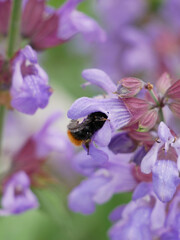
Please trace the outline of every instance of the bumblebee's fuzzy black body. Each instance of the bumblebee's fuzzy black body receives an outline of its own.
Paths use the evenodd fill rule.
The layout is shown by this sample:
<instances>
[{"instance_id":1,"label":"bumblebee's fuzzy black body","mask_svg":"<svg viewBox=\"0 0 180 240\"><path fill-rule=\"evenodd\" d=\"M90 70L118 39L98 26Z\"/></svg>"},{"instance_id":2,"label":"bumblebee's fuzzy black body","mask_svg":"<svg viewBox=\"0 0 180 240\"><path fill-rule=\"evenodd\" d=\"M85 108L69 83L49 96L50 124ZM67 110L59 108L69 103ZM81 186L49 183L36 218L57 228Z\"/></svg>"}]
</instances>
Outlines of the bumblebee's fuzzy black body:
<instances>
[{"instance_id":1,"label":"bumblebee's fuzzy black body","mask_svg":"<svg viewBox=\"0 0 180 240\"><path fill-rule=\"evenodd\" d=\"M86 119L82 122L80 123L76 120L71 120L70 124L68 126L68 130L71 135L71 139L72 141L72 137L76 140L84 142L90 142L90 141L92 137L95 133L96 132L103 127L104 124L107 119L107 115L105 113L99 112L95 112L90 114L89 114ZM74 144L78 145L80 144L76 144L74 140L73 142Z\"/></svg>"}]
</instances>

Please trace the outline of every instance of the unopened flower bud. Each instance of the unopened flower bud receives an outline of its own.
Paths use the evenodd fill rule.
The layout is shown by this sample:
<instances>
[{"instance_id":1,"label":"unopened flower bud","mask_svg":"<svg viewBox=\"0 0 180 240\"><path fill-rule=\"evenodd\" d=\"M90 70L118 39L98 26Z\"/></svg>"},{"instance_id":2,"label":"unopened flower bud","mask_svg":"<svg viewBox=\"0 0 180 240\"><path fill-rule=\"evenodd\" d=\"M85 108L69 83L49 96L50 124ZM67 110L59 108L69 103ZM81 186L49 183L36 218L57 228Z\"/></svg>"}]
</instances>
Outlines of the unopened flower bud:
<instances>
[{"instance_id":1,"label":"unopened flower bud","mask_svg":"<svg viewBox=\"0 0 180 240\"><path fill-rule=\"evenodd\" d=\"M108 146L111 151L115 154L122 153L130 153L134 151L135 151L135 150L137 146L136 142L131 138L130 137L128 134L129 133L124 132L123 133L119 133L112 137L111 141Z\"/></svg>"},{"instance_id":2,"label":"unopened flower bud","mask_svg":"<svg viewBox=\"0 0 180 240\"><path fill-rule=\"evenodd\" d=\"M121 97L133 97L138 94L141 89L143 88L144 84L145 83L141 80L137 78L130 77L128 78L124 78L120 80L117 87L117 91L116 93Z\"/></svg>"}]
</instances>

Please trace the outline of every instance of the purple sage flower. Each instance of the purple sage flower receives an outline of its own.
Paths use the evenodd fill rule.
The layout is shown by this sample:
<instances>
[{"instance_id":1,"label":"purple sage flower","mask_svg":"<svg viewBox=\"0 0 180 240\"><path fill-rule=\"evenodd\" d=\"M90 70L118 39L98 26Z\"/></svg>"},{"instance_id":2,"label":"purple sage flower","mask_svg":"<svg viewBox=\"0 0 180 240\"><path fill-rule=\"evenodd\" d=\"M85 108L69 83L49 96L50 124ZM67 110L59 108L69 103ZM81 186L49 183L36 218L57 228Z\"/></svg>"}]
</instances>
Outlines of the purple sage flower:
<instances>
[{"instance_id":1,"label":"purple sage flower","mask_svg":"<svg viewBox=\"0 0 180 240\"><path fill-rule=\"evenodd\" d=\"M95 63L97 67L102 69L112 76L115 81L118 81L120 78L130 76L140 77L144 80L150 80L158 78L165 70L173 75L180 75L179 66L180 61L179 40L179 23L180 5L178 0L166 1L157 1L155 5L153 1L148 2L144 0L113 0L115 1L108 0L104 1L100 0L95 8L98 16L105 23L105 27L107 31L107 41L100 45L100 43L95 50ZM162 43L161 39L165 40Z\"/></svg>"},{"instance_id":2,"label":"purple sage flower","mask_svg":"<svg viewBox=\"0 0 180 240\"><path fill-rule=\"evenodd\" d=\"M23 6L22 23L22 27L21 31L23 36L30 39L30 44L37 50L41 50L61 44L69 40L78 33L80 33L89 41L100 41L100 42L105 40L105 33L95 20L82 13L76 9L77 5L84 0L69 0L64 3L60 8L54 9L50 7L45 5L47 1L43 0L26 0Z\"/></svg>"},{"instance_id":3,"label":"purple sage flower","mask_svg":"<svg viewBox=\"0 0 180 240\"><path fill-rule=\"evenodd\" d=\"M108 145L111 139L111 136L114 131L119 129L126 125L130 120L131 116L129 112L121 98L118 98L116 94L114 94L116 87L115 85L106 73L98 69L88 69L83 71L82 75L88 82L86 85L90 83L99 86L109 94L104 98L91 98L83 97L76 100L70 108L67 114L69 118L74 119L78 119L84 117L84 118L90 114L96 112L101 112L107 114L107 119L102 128L95 133L92 139L96 144L103 147Z\"/></svg>"},{"instance_id":4,"label":"purple sage flower","mask_svg":"<svg viewBox=\"0 0 180 240\"><path fill-rule=\"evenodd\" d=\"M37 199L33 192L30 189L30 180L26 174L25 172L21 171L13 175L6 183L3 190L3 194L1 202L2 208L0 211L0 215L2 216L6 215L19 214L28 210L37 208L39 204Z\"/></svg>"},{"instance_id":5,"label":"purple sage flower","mask_svg":"<svg viewBox=\"0 0 180 240\"><path fill-rule=\"evenodd\" d=\"M179 144L179 139L177 140L172 134L167 126L162 121L158 128L158 137L159 137L152 147L142 160L141 165L141 172L148 174L152 171L153 183L153 187L156 194L161 201L166 202L171 200L176 191L177 186L180 182L179 175ZM164 145L164 151L162 148ZM175 162L173 161L177 161L177 165Z\"/></svg>"},{"instance_id":6,"label":"purple sage flower","mask_svg":"<svg viewBox=\"0 0 180 240\"><path fill-rule=\"evenodd\" d=\"M44 108L48 105L49 98L52 93L52 91L48 83L48 77L44 70L40 66L38 63L37 56L36 52L29 46L27 46L23 49L21 49L13 60L12 67L12 85L10 90L12 99L11 104L15 109L23 113L30 114L34 114L38 108Z\"/></svg>"},{"instance_id":7,"label":"purple sage flower","mask_svg":"<svg viewBox=\"0 0 180 240\"><path fill-rule=\"evenodd\" d=\"M114 222L116 222L112 228L110 229L109 234L111 240L122 240L126 239L137 240L141 240L145 239L152 240L159 239L161 232L164 228L166 216L166 209L167 205L158 200L149 190L149 194L147 191L144 197L142 196L136 200L132 201L125 206L118 207L111 213L110 218ZM142 191L142 186L141 189Z\"/></svg>"},{"instance_id":8,"label":"purple sage flower","mask_svg":"<svg viewBox=\"0 0 180 240\"><path fill-rule=\"evenodd\" d=\"M69 206L73 211L78 212L85 214L90 214L94 212L96 204L102 204L106 202L116 193L123 192L127 192L133 190L137 185L137 181L133 174L134 164L130 164L126 161L129 159L126 154L118 156L107 150L106 152L108 158L103 162L101 162L101 166L97 171L92 171L92 167L95 170L95 162L90 159L84 159L89 162L82 161L80 162L82 170L82 163L84 163L84 173L88 175L89 173L89 178L83 181L82 181L80 185L73 189L69 196ZM87 173L86 168L88 171Z\"/></svg>"}]
</instances>

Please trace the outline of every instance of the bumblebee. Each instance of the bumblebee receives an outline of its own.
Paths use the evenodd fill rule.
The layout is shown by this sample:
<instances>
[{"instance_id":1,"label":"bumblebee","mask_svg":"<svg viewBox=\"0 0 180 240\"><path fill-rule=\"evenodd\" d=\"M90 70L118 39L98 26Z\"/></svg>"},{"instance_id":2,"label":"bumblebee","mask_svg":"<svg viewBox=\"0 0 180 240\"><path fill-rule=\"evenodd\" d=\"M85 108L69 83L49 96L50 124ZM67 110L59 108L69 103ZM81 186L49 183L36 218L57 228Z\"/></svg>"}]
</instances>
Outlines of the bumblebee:
<instances>
[{"instance_id":1,"label":"bumblebee","mask_svg":"<svg viewBox=\"0 0 180 240\"><path fill-rule=\"evenodd\" d=\"M67 126L68 130L68 135L71 142L77 146L79 146L82 144L84 144L89 151L89 144L91 141L92 136L100 129L102 128L104 124L107 119L108 118L106 114L102 112L96 112L89 114L81 123L77 120L71 120L70 124Z\"/></svg>"}]
</instances>

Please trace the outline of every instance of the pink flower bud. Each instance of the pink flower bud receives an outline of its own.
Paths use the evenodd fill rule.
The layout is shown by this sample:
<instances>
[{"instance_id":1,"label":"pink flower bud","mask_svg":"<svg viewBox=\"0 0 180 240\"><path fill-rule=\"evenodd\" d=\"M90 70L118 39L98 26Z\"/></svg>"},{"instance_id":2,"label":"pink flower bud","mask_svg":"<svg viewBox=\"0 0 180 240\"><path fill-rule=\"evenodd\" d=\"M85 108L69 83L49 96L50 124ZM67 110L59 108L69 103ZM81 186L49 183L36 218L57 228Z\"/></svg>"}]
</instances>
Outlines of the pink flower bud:
<instances>
[{"instance_id":1,"label":"pink flower bud","mask_svg":"<svg viewBox=\"0 0 180 240\"><path fill-rule=\"evenodd\" d=\"M145 83L141 80L137 78L130 77L128 78L124 78L119 81L117 88L117 94L121 97L132 97L138 94L141 89L143 88L144 84Z\"/></svg>"}]
</instances>

